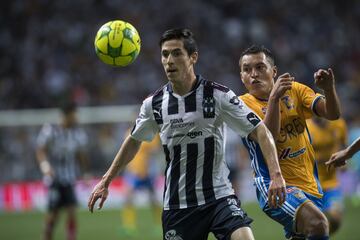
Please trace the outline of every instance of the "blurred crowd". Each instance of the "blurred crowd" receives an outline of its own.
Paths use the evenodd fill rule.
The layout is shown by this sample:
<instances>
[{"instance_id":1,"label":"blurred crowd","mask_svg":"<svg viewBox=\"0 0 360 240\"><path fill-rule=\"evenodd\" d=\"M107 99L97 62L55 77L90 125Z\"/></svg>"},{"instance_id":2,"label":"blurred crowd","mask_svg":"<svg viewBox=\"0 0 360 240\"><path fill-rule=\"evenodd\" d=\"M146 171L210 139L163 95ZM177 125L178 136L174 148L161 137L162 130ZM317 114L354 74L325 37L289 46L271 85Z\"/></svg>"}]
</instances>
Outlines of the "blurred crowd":
<instances>
[{"instance_id":1,"label":"blurred crowd","mask_svg":"<svg viewBox=\"0 0 360 240\"><path fill-rule=\"evenodd\" d=\"M319 68L333 67L336 77L338 90L342 104L343 115L350 125L350 131L360 127L360 117L357 111L360 100L360 13L360 1L325 1L316 0L294 1L279 0L273 1L213 0L179 1L171 2L163 0L142 1L106 0L65 0L61 1L41 0L13 0L2 3L0 18L0 110L56 107L65 98L71 98L81 106L92 106L138 104L150 93L166 82L166 78L160 63L159 37L166 29L176 27L188 27L194 32L199 44L200 56L196 71L206 78L225 84L239 94L245 92L239 77L238 59L242 51L253 43L265 45L274 52L279 73L290 72L297 80L313 87L313 73ZM131 65L125 68L115 68L104 65L95 55L93 41L98 28L103 24L114 19L120 19L131 22L138 30L141 36L142 48L138 59ZM1 170L0 181L28 179L38 176L33 154L34 140L38 131L38 127L13 129L0 127L0 167L13 166L13 172ZM97 141L92 143L92 166L96 169L105 169L119 144L123 132L126 128L115 125L96 127L89 125L87 129ZM95 152L109 151L111 156L105 160ZM23 162L29 163L25 169Z\"/></svg>"}]
</instances>

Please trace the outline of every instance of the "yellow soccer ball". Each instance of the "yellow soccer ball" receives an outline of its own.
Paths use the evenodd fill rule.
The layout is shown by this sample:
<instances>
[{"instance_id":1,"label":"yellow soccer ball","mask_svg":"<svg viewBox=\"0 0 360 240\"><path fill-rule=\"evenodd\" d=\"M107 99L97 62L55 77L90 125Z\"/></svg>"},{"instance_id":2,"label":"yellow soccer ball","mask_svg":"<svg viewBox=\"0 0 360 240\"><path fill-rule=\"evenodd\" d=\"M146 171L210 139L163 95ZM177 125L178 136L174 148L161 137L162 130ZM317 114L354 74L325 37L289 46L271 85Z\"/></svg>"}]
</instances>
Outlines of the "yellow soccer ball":
<instances>
[{"instance_id":1,"label":"yellow soccer ball","mask_svg":"<svg viewBox=\"0 0 360 240\"><path fill-rule=\"evenodd\" d=\"M120 20L115 20L106 23L99 29L97 33L94 41L95 51L100 60L105 63L114 66L126 66L132 63L137 57L140 51L141 45L141 40L139 35L137 31L130 23Z\"/></svg>"}]
</instances>

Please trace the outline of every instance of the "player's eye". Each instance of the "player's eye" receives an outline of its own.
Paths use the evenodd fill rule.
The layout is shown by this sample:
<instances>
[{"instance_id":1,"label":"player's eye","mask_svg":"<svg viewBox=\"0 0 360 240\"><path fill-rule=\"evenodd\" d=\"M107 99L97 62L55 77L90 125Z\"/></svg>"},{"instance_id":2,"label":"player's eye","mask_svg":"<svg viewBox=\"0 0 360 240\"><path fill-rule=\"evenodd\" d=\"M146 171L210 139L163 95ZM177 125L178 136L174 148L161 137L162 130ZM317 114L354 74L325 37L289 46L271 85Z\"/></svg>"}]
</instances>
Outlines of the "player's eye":
<instances>
[{"instance_id":1,"label":"player's eye","mask_svg":"<svg viewBox=\"0 0 360 240\"><path fill-rule=\"evenodd\" d=\"M180 50L176 50L172 52L172 54L174 57L178 57L182 55L182 52Z\"/></svg>"},{"instance_id":2,"label":"player's eye","mask_svg":"<svg viewBox=\"0 0 360 240\"><path fill-rule=\"evenodd\" d=\"M266 66L261 64L262 65L257 65L256 69L259 71L262 71L266 70Z\"/></svg>"},{"instance_id":3,"label":"player's eye","mask_svg":"<svg viewBox=\"0 0 360 240\"><path fill-rule=\"evenodd\" d=\"M166 58L169 56L169 52L167 51L162 51L162 56Z\"/></svg>"},{"instance_id":4,"label":"player's eye","mask_svg":"<svg viewBox=\"0 0 360 240\"><path fill-rule=\"evenodd\" d=\"M250 68L248 67L243 67L242 71L247 73L250 72Z\"/></svg>"}]
</instances>

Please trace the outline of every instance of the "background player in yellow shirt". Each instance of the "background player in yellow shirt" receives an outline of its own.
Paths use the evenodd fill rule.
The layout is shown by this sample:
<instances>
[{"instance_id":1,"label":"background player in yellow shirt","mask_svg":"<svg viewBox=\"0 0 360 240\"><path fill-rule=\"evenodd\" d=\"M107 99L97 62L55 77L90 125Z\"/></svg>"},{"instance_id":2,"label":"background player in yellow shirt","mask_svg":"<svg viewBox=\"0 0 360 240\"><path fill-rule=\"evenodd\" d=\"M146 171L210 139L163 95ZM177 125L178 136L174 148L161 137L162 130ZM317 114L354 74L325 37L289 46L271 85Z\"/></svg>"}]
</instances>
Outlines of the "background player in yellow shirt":
<instances>
[{"instance_id":1,"label":"background player in yellow shirt","mask_svg":"<svg viewBox=\"0 0 360 240\"><path fill-rule=\"evenodd\" d=\"M260 206L267 215L284 226L286 237L293 239L312 239L323 240L328 239L329 231L328 222L325 216L321 211L322 204L322 191L317 178L314 152L306 128L306 119L311 118L313 114L330 119L336 119L340 117L339 103L335 88L335 82L333 73L331 69L326 70L320 69L314 74L315 84L324 91L324 96L316 93L307 86L294 81L294 77L287 73L280 75L275 83L274 79L277 75L277 70L272 53L264 47L252 46L243 52L239 61L241 79L249 93L241 96L242 100L260 116L273 135L276 142L281 170L287 185L287 192L286 201L279 208L271 208L269 203L277 200L267 198L266 192L270 183L269 173L263 156L257 144L247 137L243 139L244 145L248 148L252 162L257 195Z\"/></svg>"},{"instance_id":2,"label":"background player in yellow shirt","mask_svg":"<svg viewBox=\"0 0 360 240\"><path fill-rule=\"evenodd\" d=\"M138 152L135 156L133 160L129 163L125 171L124 176L127 183L126 198L125 204L123 208L121 213L122 219L122 226L128 235L134 234L137 230L137 215L136 210L134 206L135 199L134 198L136 191L141 190L148 190L150 198L151 207L153 212L154 220L153 222L157 223L160 228L161 208L156 198L156 193L154 187L155 176L150 174L150 168L151 160L153 160L156 153L160 151L160 139L158 135L150 142L143 142Z\"/></svg>"},{"instance_id":3,"label":"background player in yellow shirt","mask_svg":"<svg viewBox=\"0 0 360 240\"><path fill-rule=\"evenodd\" d=\"M328 121L319 117L315 117L306 121L307 123L315 153L315 158L317 162L320 183L323 189L323 210L328 219L330 227L330 234L334 233L340 226L342 220L343 210L343 200L336 173L336 169L332 168L328 170L325 164L330 158L332 153L338 151L347 145L347 129L345 121L341 119L334 121Z\"/></svg>"}]
</instances>

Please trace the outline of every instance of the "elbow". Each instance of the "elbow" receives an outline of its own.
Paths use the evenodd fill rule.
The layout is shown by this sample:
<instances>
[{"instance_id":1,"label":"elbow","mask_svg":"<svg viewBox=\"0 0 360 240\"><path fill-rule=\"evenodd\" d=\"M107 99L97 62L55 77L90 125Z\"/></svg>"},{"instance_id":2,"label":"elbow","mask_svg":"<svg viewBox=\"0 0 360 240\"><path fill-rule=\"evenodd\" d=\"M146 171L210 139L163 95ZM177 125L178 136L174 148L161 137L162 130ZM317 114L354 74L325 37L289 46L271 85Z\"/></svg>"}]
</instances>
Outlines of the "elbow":
<instances>
[{"instance_id":1,"label":"elbow","mask_svg":"<svg viewBox=\"0 0 360 240\"><path fill-rule=\"evenodd\" d=\"M327 119L330 120L337 120L341 117L341 113L339 112L338 112L328 115Z\"/></svg>"},{"instance_id":2,"label":"elbow","mask_svg":"<svg viewBox=\"0 0 360 240\"><path fill-rule=\"evenodd\" d=\"M338 120L340 117L340 115L336 115L336 116L329 117L328 120Z\"/></svg>"}]
</instances>

